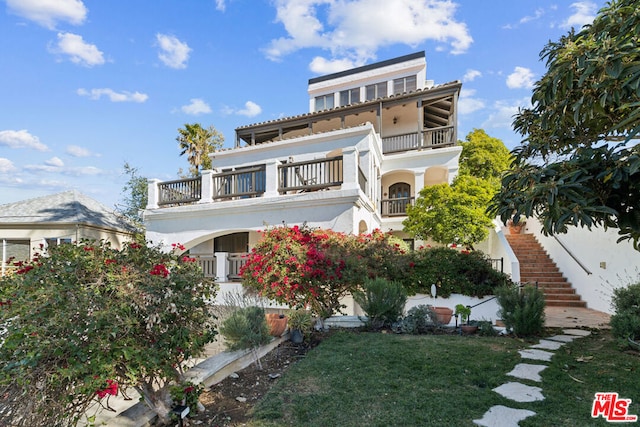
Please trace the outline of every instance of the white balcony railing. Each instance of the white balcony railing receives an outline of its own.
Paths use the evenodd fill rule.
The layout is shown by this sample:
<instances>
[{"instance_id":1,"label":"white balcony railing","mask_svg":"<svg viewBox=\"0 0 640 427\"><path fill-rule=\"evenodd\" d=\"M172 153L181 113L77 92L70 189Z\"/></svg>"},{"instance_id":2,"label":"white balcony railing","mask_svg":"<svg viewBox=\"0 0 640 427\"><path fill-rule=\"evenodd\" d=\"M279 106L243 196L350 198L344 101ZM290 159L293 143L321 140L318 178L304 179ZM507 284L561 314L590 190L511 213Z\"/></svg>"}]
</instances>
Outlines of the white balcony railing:
<instances>
[{"instance_id":1,"label":"white balcony railing","mask_svg":"<svg viewBox=\"0 0 640 427\"><path fill-rule=\"evenodd\" d=\"M214 203L258 197L276 197L283 194L303 193L321 190L360 188L367 183L366 177L360 176L361 170L358 165L358 157L355 149L344 149L342 156L306 161L281 163L275 160L269 160L264 163L222 172L203 171L201 176L193 178L163 182L156 180L149 180L148 193L148 209L153 209L191 204Z\"/></svg>"}]
</instances>

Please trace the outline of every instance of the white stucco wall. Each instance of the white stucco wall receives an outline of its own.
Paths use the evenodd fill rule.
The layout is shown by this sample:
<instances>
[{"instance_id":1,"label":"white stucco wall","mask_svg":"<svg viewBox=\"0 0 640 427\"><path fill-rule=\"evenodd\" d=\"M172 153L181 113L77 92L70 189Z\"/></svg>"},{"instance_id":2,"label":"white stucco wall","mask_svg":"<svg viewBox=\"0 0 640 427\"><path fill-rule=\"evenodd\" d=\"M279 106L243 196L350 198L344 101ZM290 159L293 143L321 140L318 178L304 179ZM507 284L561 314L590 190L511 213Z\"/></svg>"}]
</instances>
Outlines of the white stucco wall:
<instances>
[{"instance_id":1,"label":"white stucco wall","mask_svg":"<svg viewBox=\"0 0 640 427\"><path fill-rule=\"evenodd\" d=\"M635 250L631 242L627 241L616 243L618 237L617 230L611 229L607 231L600 228L590 230L579 228L573 228L566 234L556 236L590 273L584 270L552 236L545 236L540 232L541 226L535 219L527 219L526 232L533 232L563 273L590 308L609 313L613 313L611 305L611 300L613 289L640 281L640 251Z\"/></svg>"}]
</instances>

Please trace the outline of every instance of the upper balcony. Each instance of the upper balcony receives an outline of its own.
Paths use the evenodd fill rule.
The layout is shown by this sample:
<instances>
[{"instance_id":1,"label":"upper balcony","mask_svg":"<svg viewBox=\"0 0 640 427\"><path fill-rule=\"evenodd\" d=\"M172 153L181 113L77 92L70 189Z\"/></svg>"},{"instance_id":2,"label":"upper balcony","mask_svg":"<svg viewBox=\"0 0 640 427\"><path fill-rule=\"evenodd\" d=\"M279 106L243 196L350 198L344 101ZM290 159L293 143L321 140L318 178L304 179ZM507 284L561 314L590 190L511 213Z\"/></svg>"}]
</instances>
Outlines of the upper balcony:
<instances>
[{"instance_id":1,"label":"upper balcony","mask_svg":"<svg viewBox=\"0 0 640 427\"><path fill-rule=\"evenodd\" d=\"M382 142L381 152L385 154L391 154L415 150L439 148L456 145L457 139L457 101L461 85L458 81L426 89L418 90L302 115L240 127L236 129L235 149L240 149L244 147L266 144L360 126L365 123L371 123Z\"/></svg>"}]
</instances>

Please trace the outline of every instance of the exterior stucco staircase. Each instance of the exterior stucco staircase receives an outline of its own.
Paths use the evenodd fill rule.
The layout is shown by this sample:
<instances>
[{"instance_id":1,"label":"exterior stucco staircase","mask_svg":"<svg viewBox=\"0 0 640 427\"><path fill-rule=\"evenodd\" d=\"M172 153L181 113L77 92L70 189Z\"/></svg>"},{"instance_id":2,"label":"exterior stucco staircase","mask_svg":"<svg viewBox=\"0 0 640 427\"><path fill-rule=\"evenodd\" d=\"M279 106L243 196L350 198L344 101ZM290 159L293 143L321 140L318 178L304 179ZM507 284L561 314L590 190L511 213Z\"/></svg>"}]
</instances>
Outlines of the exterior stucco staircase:
<instances>
[{"instance_id":1,"label":"exterior stucco staircase","mask_svg":"<svg viewBox=\"0 0 640 427\"><path fill-rule=\"evenodd\" d=\"M520 281L523 283L537 283L539 288L543 290L547 306L586 307L586 302L581 300L580 295L576 294L576 291L563 275L544 249L536 239L533 234L508 234L506 237L520 264Z\"/></svg>"}]
</instances>

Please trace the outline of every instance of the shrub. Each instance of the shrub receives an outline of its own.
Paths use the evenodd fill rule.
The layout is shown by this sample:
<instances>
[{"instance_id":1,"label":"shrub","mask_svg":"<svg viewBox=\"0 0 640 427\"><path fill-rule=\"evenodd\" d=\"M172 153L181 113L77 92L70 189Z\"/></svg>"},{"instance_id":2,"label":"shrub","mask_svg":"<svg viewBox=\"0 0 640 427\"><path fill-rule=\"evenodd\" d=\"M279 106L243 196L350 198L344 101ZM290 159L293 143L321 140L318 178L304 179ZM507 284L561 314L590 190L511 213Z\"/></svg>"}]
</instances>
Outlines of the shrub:
<instances>
[{"instance_id":1,"label":"shrub","mask_svg":"<svg viewBox=\"0 0 640 427\"><path fill-rule=\"evenodd\" d=\"M505 286L497 289L496 294L500 309L499 313L507 328L519 337L531 336L539 334L544 328L545 315L544 311L545 307L544 295L542 291L536 287L528 285L521 288L515 285L513 286Z\"/></svg>"},{"instance_id":2,"label":"shrub","mask_svg":"<svg viewBox=\"0 0 640 427\"><path fill-rule=\"evenodd\" d=\"M405 284L411 294L421 293L430 294L432 284L437 285L437 296L447 298L453 293L457 293L469 296L479 297L494 294L496 288L511 283L507 275L495 270L491 265L486 255L479 251L464 251L443 247L417 250L410 256L412 260L409 264L410 273Z\"/></svg>"},{"instance_id":3,"label":"shrub","mask_svg":"<svg viewBox=\"0 0 640 427\"><path fill-rule=\"evenodd\" d=\"M437 316L430 305L419 305L411 308L403 318L392 327L398 332L412 334L423 334L434 330L438 325Z\"/></svg>"},{"instance_id":4,"label":"shrub","mask_svg":"<svg viewBox=\"0 0 640 427\"><path fill-rule=\"evenodd\" d=\"M67 426L76 424L84 417L88 408L104 397L117 394L127 387L134 387L163 422L169 420L171 400L168 387L158 388L158 384L180 383L183 379L182 368L186 360L201 353L205 345L213 340L217 333L206 301L215 296L215 284L204 277L197 263L190 257L178 254L185 249L178 244L170 254L138 242L129 243L120 251L103 242L84 241L77 244L66 244L50 247L46 256L38 256L30 262L22 263L14 275L0 279L0 323L6 326L4 341L0 348L0 393L3 409L0 413L0 425L24 426L41 425Z\"/></svg>"},{"instance_id":5,"label":"shrub","mask_svg":"<svg viewBox=\"0 0 640 427\"><path fill-rule=\"evenodd\" d=\"M249 349L261 346L271 341L271 338L265 316L265 312L262 307L254 306L240 307L233 311L222 323L220 327L220 332L224 337L227 348L232 351L244 349Z\"/></svg>"},{"instance_id":6,"label":"shrub","mask_svg":"<svg viewBox=\"0 0 640 427\"><path fill-rule=\"evenodd\" d=\"M634 340L640 340L640 283L636 283L623 288L616 288L614 292L612 301L615 313L611 316L610 323L614 336L625 340L629 339Z\"/></svg>"},{"instance_id":7,"label":"shrub","mask_svg":"<svg viewBox=\"0 0 640 427\"><path fill-rule=\"evenodd\" d=\"M361 307L368 317L367 324L371 329L377 329L391 325L401 317L403 313L407 298L407 293L403 285L397 282L391 282L383 278L366 279L363 291L355 292L353 295L354 299Z\"/></svg>"}]
</instances>

